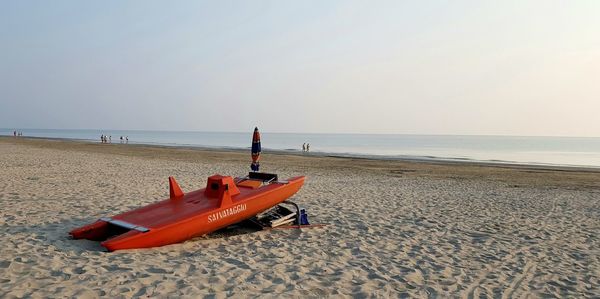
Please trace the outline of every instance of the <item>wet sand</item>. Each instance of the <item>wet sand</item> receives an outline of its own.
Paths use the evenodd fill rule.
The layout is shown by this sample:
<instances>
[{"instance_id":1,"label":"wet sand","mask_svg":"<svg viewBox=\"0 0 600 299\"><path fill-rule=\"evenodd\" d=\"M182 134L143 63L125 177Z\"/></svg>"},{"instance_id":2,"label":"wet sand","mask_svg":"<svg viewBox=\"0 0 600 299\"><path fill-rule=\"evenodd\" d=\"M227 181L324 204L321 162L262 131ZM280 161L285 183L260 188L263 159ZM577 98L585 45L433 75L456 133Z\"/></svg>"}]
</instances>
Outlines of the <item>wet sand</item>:
<instances>
[{"instance_id":1,"label":"wet sand","mask_svg":"<svg viewBox=\"0 0 600 299\"><path fill-rule=\"evenodd\" d=\"M67 231L103 216L112 215L168 197L167 176L175 176L184 191L204 188L206 177L213 174L242 175L249 169L250 153L240 152L0 137L0 244L0 297L115 297L195 297L209 296L326 297L331 296L508 298L513 297L600 297L600 170L588 169L427 162L391 161L267 153L261 156L261 170L278 173L282 178L306 174L308 182L293 199L307 208L312 223L329 223L325 228L252 232L241 229L229 229L183 243L153 249L106 252L96 242L70 239Z\"/></svg>"}]
</instances>

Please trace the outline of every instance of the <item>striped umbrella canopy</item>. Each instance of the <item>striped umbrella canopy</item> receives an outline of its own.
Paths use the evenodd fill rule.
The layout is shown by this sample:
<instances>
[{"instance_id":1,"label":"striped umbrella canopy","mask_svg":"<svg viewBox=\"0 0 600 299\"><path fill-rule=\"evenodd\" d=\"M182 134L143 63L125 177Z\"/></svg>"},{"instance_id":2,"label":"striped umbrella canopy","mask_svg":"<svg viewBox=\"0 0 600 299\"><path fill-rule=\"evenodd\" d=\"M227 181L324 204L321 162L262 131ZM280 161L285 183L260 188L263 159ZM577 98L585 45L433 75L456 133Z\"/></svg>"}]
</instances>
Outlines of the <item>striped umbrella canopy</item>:
<instances>
[{"instance_id":1,"label":"striped umbrella canopy","mask_svg":"<svg viewBox=\"0 0 600 299\"><path fill-rule=\"evenodd\" d=\"M259 128L255 127L252 140L251 155L252 159L251 168L252 171L257 172L259 171L259 165L260 167L259 161L261 150L260 134L258 129Z\"/></svg>"}]
</instances>

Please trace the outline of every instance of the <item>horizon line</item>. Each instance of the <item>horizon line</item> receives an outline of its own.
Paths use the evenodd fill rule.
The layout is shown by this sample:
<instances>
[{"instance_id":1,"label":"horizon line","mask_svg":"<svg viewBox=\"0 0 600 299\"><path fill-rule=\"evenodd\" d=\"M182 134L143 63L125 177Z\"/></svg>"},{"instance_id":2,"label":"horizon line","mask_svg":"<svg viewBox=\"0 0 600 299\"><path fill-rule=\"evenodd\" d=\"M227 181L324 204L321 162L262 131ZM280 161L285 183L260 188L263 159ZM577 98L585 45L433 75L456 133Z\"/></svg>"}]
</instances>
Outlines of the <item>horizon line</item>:
<instances>
[{"instance_id":1,"label":"horizon line","mask_svg":"<svg viewBox=\"0 0 600 299\"><path fill-rule=\"evenodd\" d=\"M464 136L497 137L544 137L567 138L600 138L600 136L583 136L547 135L522 135L500 134L472 134L440 133L374 133L352 132L283 132L261 131L261 133L272 134L303 134L326 135L386 135L390 136L397 135L422 136ZM251 132L254 130L242 131L220 131L216 130L214 131L206 130L208 131L198 130L179 130L157 129L107 129L87 128L83 129L63 128L0 128L0 130L14 131L29 130L62 130L85 131L124 131L169 132L192 133L244 133Z\"/></svg>"}]
</instances>

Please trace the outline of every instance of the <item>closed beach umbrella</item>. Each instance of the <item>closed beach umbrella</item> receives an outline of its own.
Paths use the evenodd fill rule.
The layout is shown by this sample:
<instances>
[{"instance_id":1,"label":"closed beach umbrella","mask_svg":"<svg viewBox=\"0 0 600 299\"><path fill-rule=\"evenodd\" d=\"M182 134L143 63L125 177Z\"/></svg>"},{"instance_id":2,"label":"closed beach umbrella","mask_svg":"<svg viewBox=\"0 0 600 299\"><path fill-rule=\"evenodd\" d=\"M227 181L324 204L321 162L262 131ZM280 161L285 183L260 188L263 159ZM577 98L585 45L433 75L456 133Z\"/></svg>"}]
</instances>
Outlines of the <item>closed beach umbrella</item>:
<instances>
[{"instance_id":1,"label":"closed beach umbrella","mask_svg":"<svg viewBox=\"0 0 600 299\"><path fill-rule=\"evenodd\" d=\"M257 127L255 127L252 140L251 154L252 158L251 170L255 172L259 171L259 161L261 150L260 135L259 131Z\"/></svg>"}]
</instances>

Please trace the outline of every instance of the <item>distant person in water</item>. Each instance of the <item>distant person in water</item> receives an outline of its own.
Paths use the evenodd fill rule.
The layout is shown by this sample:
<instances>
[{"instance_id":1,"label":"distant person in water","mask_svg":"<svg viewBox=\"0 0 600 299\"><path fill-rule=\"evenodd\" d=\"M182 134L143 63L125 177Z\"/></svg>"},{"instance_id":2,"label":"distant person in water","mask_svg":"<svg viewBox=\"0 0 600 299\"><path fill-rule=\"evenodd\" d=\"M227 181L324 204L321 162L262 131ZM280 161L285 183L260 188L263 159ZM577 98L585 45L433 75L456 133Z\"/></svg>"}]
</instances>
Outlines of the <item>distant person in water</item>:
<instances>
[{"instance_id":1,"label":"distant person in water","mask_svg":"<svg viewBox=\"0 0 600 299\"><path fill-rule=\"evenodd\" d=\"M15 130L13 133L14 138L15 137L17 137L17 133Z\"/></svg>"},{"instance_id":2,"label":"distant person in water","mask_svg":"<svg viewBox=\"0 0 600 299\"><path fill-rule=\"evenodd\" d=\"M104 135L102 134L100 138L101 138L101 143L104 143Z\"/></svg>"},{"instance_id":3,"label":"distant person in water","mask_svg":"<svg viewBox=\"0 0 600 299\"><path fill-rule=\"evenodd\" d=\"M309 152L310 148L310 144L308 142L306 145L306 152Z\"/></svg>"},{"instance_id":4,"label":"distant person in water","mask_svg":"<svg viewBox=\"0 0 600 299\"><path fill-rule=\"evenodd\" d=\"M305 152L306 150L306 143L303 143L302 148L302 152Z\"/></svg>"},{"instance_id":5,"label":"distant person in water","mask_svg":"<svg viewBox=\"0 0 600 299\"><path fill-rule=\"evenodd\" d=\"M110 135L109 138L109 143L112 143L112 135Z\"/></svg>"},{"instance_id":6,"label":"distant person in water","mask_svg":"<svg viewBox=\"0 0 600 299\"><path fill-rule=\"evenodd\" d=\"M126 143L128 143L128 136L126 136L125 139L126 139Z\"/></svg>"}]
</instances>

